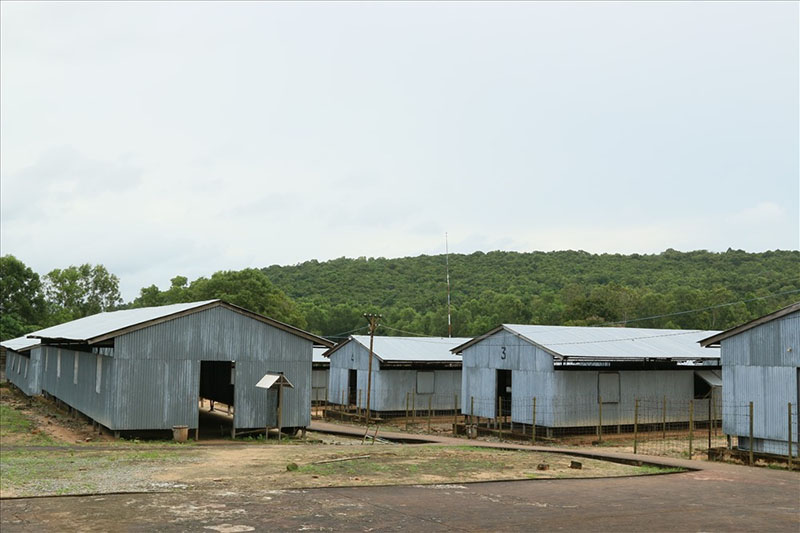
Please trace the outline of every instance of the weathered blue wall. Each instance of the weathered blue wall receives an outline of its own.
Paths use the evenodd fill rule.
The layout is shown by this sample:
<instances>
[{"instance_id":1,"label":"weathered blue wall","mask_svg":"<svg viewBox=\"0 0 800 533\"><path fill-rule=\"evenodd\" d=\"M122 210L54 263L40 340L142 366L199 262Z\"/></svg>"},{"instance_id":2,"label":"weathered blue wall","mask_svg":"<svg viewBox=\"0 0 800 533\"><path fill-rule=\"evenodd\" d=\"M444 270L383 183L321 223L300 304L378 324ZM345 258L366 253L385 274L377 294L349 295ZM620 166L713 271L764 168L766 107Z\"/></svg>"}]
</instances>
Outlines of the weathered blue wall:
<instances>
[{"instance_id":1,"label":"weathered blue wall","mask_svg":"<svg viewBox=\"0 0 800 533\"><path fill-rule=\"evenodd\" d=\"M738 436L739 447L750 450L749 437L749 401L754 403L753 430L754 437L753 451L786 455L788 451L789 422L788 415L788 402L793 404L793 455L798 453L797 443L800 433L797 429L797 420L800 356L800 312L795 312L744 331L721 341L721 354L723 374L723 430L726 434Z\"/></svg>"}]
</instances>

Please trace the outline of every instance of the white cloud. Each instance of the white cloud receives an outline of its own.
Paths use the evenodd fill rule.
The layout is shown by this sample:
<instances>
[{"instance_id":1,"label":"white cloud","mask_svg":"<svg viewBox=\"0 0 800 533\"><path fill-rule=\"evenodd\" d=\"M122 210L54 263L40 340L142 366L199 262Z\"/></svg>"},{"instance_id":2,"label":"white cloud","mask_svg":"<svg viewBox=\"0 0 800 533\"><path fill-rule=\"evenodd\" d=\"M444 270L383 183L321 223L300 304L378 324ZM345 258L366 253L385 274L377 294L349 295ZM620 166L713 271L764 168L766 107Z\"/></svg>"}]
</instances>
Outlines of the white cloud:
<instances>
[{"instance_id":1,"label":"white cloud","mask_svg":"<svg viewBox=\"0 0 800 533\"><path fill-rule=\"evenodd\" d=\"M45 4L1 2L0 99L0 246L39 271L85 262L102 263L121 277L126 300L153 282L163 287L178 273L192 278L219 270L349 256L401 256L443 252L445 230L455 251L584 249L593 252L658 252L665 249L798 248L798 62L796 4L484 4L345 4L215 3Z\"/></svg>"}]
</instances>

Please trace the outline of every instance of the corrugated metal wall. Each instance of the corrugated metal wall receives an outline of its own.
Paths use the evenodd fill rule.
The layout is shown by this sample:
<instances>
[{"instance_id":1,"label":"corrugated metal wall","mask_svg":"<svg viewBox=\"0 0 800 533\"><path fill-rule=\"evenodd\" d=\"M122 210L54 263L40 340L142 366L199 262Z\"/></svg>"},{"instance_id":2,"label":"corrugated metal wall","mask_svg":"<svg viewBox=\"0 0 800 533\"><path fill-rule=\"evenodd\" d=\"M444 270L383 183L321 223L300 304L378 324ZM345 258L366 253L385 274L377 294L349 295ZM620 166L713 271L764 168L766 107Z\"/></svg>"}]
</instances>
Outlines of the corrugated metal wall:
<instances>
[{"instance_id":1,"label":"corrugated metal wall","mask_svg":"<svg viewBox=\"0 0 800 533\"><path fill-rule=\"evenodd\" d=\"M550 397L552 393L552 385L553 359L551 355L505 330L501 330L464 350L462 354L462 394L461 409L463 413L469 414L471 408L475 416L493 418L496 412L496 369L502 369L523 371L522 373L512 372L512 389L515 393L519 389L522 396L531 395ZM545 426L549 421L538 422L538 415L537 422ZM533 414L527 414L529 421Z\"/></svg>"},{"instance_id":2,"label":"corrugated metal wall","mask_svg":"<svg viewBox=\"0 0 800 533\"><path fill-rule=\"evenodd\" d=\"M24 354L10 350L6 350L6 378L28 396L41 394L41 348L37 347Z\"/></svg>"},{"instance_id":3,"label":"corrugated metal wall","mask_svg":"<svg viewBox=\"0 0 800 533\"><path fill-rule=\"evenodd\" d=\"M120 429L115 426L112 414L117 395L114 366L116 362L113 358L103 355L48 346L42 346L42 390L54 396L74 408L111 429ZM78 361L77 370L77 379L74 371L76 357ZM98 368L101 374L98 393ZM103 361L99 366L97 362L99 358Z\"/></svg>"},{"instance_id":4,"label":"corrugated metal wall","mask_svg":"<svg viewBox=\"0 0 800 533\"><path fill-rule=\"evenodd\" d=\"M346 404L349 384L349 370L354 369L358 371L358 380L357 389L363 390L362 395L366 394L369 359L369 350L365 350L359 343L351 341L346 344L331 354L330 359L329 390L329 402L335 404L342 404L344 398ZM379 368L378 358L373 358L373 393L375 390L375 375Z\"/></svg>"},{"instance_id":5,"label":"corrugated metal wall","mask_svg":"<svg viewBox=\"0 0 800 533\"><path fill-rule=\"evenodd\" d=\"M329 369L312 369L312 401L318 402L326 400L329 380Z\"/></svg>"},{"instance_id":6,"label":"corrugated metal wall","mask_svg":"<svg viewBox=\"0 0 800 533\"><path fill-rule=\"evenodd\" d=\"M372 405L372 409L376 411L404 411L406 407L406 396L413 394L416 409L421 410L427 409L430 396L430 405L433 410L450 410L454 408L455 395L461 396L461 370L434 370L434 394L419 394L416 389L418 372L430 372L426 370L402 369L391 368L389 369L382 369L374 375ZM364 399L362 407L365 407L366 399Z\"/></svg>"},{"instance_id":7,"label":"corrugated metal wall","mask_svg":"<svg viewBox=\"0 0 800 533\"><path fill-rule=\"evenodd\" d=\"M115 358L130 362L121 367L116 379L121 391L116 416L125 422L125 429L168 429L177 424L197 427L200 361L236 361L235 380L234 423L236 428L256 428L276 424L275 400L267 400L268 393L254 386L267 372L282 372L295 387L284 389L282 417L284 426L304 427L310 424L312 342L223 307L216 307L119 336L115 341ZM136 391L148 391L142 395Z\"/></svg>"},{"instance_id":8,"label":"corrugated metal wall","mask_svg":"<svg viewBox=\"0 0 800 533\"><path fill-rule=\"evenodd\" d=\"M284 389L283 426L305 427L310 424L312 342L225 308L215 307L116 337L112 356L80 352L54 347L42 347L47 359L42 381L44 390L113 430L144 430L171 429L175 424L197 428L200 369L202 360L236 361L234 423L236 428L256 428L275 424L275 399L267 402L267 392L254 386L266 372L283 372L295 389ZM79 359L77 384L73 381L74 357ZM96 374L98 367L102 373L100 392L96 392ZM61 360L59 378L57 361L59 352ZM97 365L97 357L102 357L101 366Z\"/></svg>"},{"instance_id":9,"label":"corrugated metal wall","mask_svg":"<svg viewBox=\"0 0 800 533\"><path fill-rule=\"evenodd\" d=\"M376 356L373 361L372 392L370 400L370 408L374 411L403 411L406 407L406 394L416 390L417 376L418 369L382 368ZM366 408L366 397L369 356L369 350L357 342L351 341L336 351L331 356L329 383L329 402L337 404L342 404L343 391L347 395L349 380L348 370L357 369L357 390L362 390L360 407ZM456 369L434 370L434 392L431 403L433 409L453 409L454 394L461 395L461 371ZM417 395L417 408L427 408L429 395Z\"/></svg>"},{"instance_id":10,"label":"corrugated metal wall","mask_svg":"<svg viewBox=\"0 0 800 533\"><path fill-rule=\"evenodd\" d=\"M749 401L754 403L753 430L755 451L782 454L788 453L788 402L793 403L794 423L793 440L800 438L797 433L798 376L800 364L800 312L796 312L745 331L722 341L721 354L723 373L723 429L726 434L739 436L739 447L749 449Z\"/></svg>"},{"instance_id":11,"label":"corrugated metal wall","mask_svg":"<svg viewBox=\"0 0 800 533\"><path fill-rule=\"evenodd\" d=\"M552 355L506 331L500 331L463 351L462 400L462 413L469 414L472 408L475 416L495 418L497 409L497 369L511 370L512 388L511 418L514 422L530 424L533 418L532 399L537 398L537 425L552 427L592 426L598 423L598 375L603 369L560 370L554 366ZM635 399L667 400L670 407L666 414L666 421L688 421L688 402L694 397L694 371L689 368L680 370L610 371L619 375L619 402L603 403L603 424L632 424ZM705 400L695 400L695 409L698 413L707 411L708 406ZM677 407L685 402L687 409Z\"/></svg>"}]
</instances>

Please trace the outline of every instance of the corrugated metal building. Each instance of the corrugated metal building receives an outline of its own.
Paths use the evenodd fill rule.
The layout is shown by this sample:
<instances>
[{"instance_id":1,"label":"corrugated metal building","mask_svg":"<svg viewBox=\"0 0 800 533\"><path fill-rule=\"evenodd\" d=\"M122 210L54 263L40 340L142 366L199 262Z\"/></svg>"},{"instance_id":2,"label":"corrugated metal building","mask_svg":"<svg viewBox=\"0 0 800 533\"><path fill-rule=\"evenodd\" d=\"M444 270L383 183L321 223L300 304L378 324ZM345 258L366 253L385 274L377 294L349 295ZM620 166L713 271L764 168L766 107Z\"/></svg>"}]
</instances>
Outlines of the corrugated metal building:
<instances>
[{"instance_id":1,"label":"corrugated metal building","mask_svg":"<svg viewBox=\"0 0 800 533\"><path fill-rule=\"evenodd\" d=\"M749 433L749 403L753 401L753 451L785 455L789 452L788 444L789 430L788 403L793 403L792 428L793 441L792 454L798 455L798 443L799 437L797 412L800 395L800 301L780 310L702 340L701 345L705 347L721 347L721 357L723 376L723 432L737 437L739 448L750 450Z\"/></svg>"},{"instance_id":2,"label":"corrugated metal building","mask_svg":"<svg viewBox=\"0 0 800 533\"><path fill-rule=\"evenodd\" d=\"M312 403L319 403L323 402L327 399L330 362L328 358L323 355L328 349L327 347L314 347L313 351L312 366Z\"/></svg>"},{"instance_id":3,"label":"corrugated metal building","mask_svg":"<svg viewBox=\"0 0 800 533\"><path fill-rule=\"evenodd\" d=\"M6 350L5 369L6 378L27 395L31 396L41 394L41 352L39 340L25 337L20 337L4 341L0 344Z\"/></svg>"},{"instance_id":4,"label":"corrugated metal building","mask_svg":"<svg viewBox=\"0 0 800 533\"><path fill-rule=\"evenodd\" d=\"M461 392L461 357L450 352L451 348L468 340L463 338L374 336L370 411L384 414L405 412L407 394L414 393L417 408L427 408L429 397L434 410L453 410L455 396ZM353 405L366 408L370 336L352 336L324 354L330 359L329 403Z\"/></svg>"},{"instance_id":5,"label":"corrugated metal building","mask_svg":"<svg viewBox=\"0 0 800 533\"><path fill-rule=\"evenodd\" d=\"M719 377L712 372L719 359L718 353L703 351L696 341L715 332L701 331L525 325L502 325L453 349L462 355L462 413L494 419L498 414L498 400L503 406L503 416L509 415L514 423L533 424L532 398L536 398L537 408L536 425L551 428L594 426L598 421L598 403L602 402L603 424L633 424L634 400L648 398L666 399L671 406L695 398L696 373L709 391L720 384ZM688 420L686 408L673 409L665 415L668 422ZM712 363L698 372L693 363ZM702 413L708 406L697 405Z\"/></svg>"},{"instance_id":6,"label":"corrugated metal building","mask_svg":"<svg viewBox=\"0 0 800 533\"><path fill-rule=\"evenodd\" d=\"M313 345L332 346L327 340L291 326L219 300L102 313L38 331L30 336L41 340L39 360L41 372L40 389L113 431L164 430L180 424L197 429L199 422L199 397L216 400L234 406L233 426L240 429L276 426L277 392L256 388L255 383L268 372L284 374L295 388L284 390L282 412L283 427L306 427L310 422L312 351Z\"/></svg>"}]
</instances>

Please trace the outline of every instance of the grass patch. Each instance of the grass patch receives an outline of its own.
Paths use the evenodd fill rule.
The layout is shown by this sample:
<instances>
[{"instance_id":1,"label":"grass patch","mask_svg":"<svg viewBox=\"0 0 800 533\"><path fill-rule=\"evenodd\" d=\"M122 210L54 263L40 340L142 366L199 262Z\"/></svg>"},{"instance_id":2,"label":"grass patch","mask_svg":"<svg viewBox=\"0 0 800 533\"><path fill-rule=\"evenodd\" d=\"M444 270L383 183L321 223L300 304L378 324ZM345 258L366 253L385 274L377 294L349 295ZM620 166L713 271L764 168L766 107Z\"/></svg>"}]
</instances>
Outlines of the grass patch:
<instances>
[{"instance_id":1,"label":"grass patch","mask_svg":"<svg viewBox=\"0 0 800 533\"><path fill-rule=\"evenodd\" d=\"M21 449L5 451L0 456L0 490L18 495L68 494L101 492L116 489L120 483L127 483L139 474L139 470L148 472L165 463L173 464L185 459L185 454L170 450L95 451L88 448L81 450L49 450Z\"/></svg>"},{"instance_id":2,"label":"grass patch","mask_svg":"<svg viewBox=\"0 0 800 533\"><path fill-rule=\"evenodd\" d=\"M13 440L14 444L39 446L57 444L57 441L44 433L37 431L34 422L26 416L20 411L11 406L4 404L0 404L0 441L6 441Z\"/></svg>"},{"instance_id":3,"label":"grass patch","mask_svg":"<svg viewBox=\"0 0 800 533\"><path fill-rule=\"evenodd\" d=\"M664 467L652 465L644 465L637 467L636 474L641 475L665 474L670 473L686 472L687 470L683 468L677 467Z\"/></svg>"}]
</instances>

